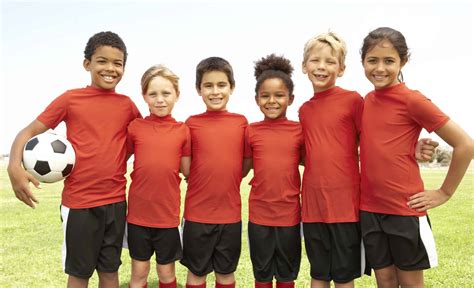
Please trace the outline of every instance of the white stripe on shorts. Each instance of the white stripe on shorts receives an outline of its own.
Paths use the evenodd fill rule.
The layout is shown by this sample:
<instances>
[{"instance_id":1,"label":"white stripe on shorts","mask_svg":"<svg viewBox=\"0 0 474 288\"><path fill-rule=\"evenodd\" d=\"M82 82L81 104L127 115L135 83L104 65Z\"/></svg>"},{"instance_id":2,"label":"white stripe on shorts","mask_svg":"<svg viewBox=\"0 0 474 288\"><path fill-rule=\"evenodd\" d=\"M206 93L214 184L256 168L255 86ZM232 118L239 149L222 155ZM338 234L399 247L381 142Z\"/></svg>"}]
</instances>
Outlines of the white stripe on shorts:
<instances>
[{"instance_id":1,"label":"white stripe on shorts","mask_svg":"<svg viewBox=\"0 0 474 288\"><path fill-rule=\"evenodd\" d=\"M68 217L70 209L70 208L67 207L63 205L61 205L61 211L60 209L62 221L63 234L62 253L62 261L63 271L65 271L65 265L67 253L66 240L66 232Z\"/></svg>"},{"instance_id":2,"label":"white stripe on shorts","mask_svg":"<svg viewBox=\"0 0 474 288\"><path fill-rule=\"evenodd\" d=\"M434 237L426 216L421 216L423 217L419 217L420 235L421 238L426 250L431 268L436 267L438 264L438 260L435 243Z\"/></svg>"},{"instance_id":3,"label":"white stripe on shorts","mask_svg":"<svg viewBox=\"0 0 474 288\"><path fill-rule=\"evenodd\" d=\"M366 267L366 257L365 248L362 238L361 240L361 256L360 260L361 276L364 276L365 271Z\"/></svg>"}]
</instances>

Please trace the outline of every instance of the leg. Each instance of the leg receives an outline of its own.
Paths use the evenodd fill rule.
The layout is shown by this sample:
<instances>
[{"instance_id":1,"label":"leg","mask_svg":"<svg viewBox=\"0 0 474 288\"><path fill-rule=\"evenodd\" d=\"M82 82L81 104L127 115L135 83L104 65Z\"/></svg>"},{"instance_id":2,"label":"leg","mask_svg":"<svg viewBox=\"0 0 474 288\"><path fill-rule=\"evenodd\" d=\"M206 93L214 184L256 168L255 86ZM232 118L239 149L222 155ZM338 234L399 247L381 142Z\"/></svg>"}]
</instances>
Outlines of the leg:
<instances>
[{"instance_id":1,"label":"leg","mask_svg":"<svg viewBox=\"0 0 474 288\"><path fill-rule=\"evenodd\" d=\"M131 288L140 287L140 288L147 284L147 280L150 268L150 261L143 261L132 259L131 272L131 278L129 286Z\"/></svg>"},{"instance_id":2,"label":"leg","mask_svg":"<svg viewBox=\"0 0 474 288\"><path fill-rule=\"evenodd\" d=\"M70 288L84 288L88 287L88 285L89 279L84 279L69 275L68 278L67 287Z\"/></svg>"},{"instance_id":3,"label":"leg","mask_svg":"<svg viewBox=\"0 0 474 288\"><path fill-rule=\"evenodd\" d=\"M345 283L336 283L336 282L334 283L335 287L336 288L352 288L356 287L354 286L354 282L352 279L352 281Z\"/></svg>"},{"instance_id":4,"label":"leg","mask_svg":"<svg viewBox=\"0 0 474 288\"><path fill-rule=\"evenodd\" d=\"M311 281L311 288L329 288L330 286L330 282L326 281L318 280L312 278Z\"/></svg>"},{"instance_id":5,"label":"leg","mask_svg":"<svg viewBox=\"0 0 474 288\"><path fill-rule=\"evenodd\" d=\"M380 288L393 288L393 287L397 288L399 284L398 281L397 275L397 271L394 265L393 265L379 269L374 269L375 273L377 285Z\"/></svg>"},{"instance_id":6,"label":"leg","mask_svg":"<svg viewBox=\"0 0 474 288\"><path fill-rule=\"evenodd\" d=\"M224 274L215 273L216 282L220 284L227 285L235 283L235 278L234 273Z\"/></svg>"},{"instance_id":7,"label":"leg","mask_svg":"<svg viewBox=\"0 0 474 288\"><path fill-rule=\"evenodd\" d=\"M401 270L397 268L396 271L399 283L402 288L420 288L424 287L423 270L407 271Z\"/></svg>"},{"instance_id":8,"label":"leg","mask_svg":"<svg viewBox=\"0 0 474 288\"><path fill-rule=\"evenodd\" d=\"M202 285L206 283L206 279L207 275L205 276L198 276L194 274L190 271L188 269L187 278L186 284L189 285Z\"/></svg>"},{"instance_id":9,"label":"leg","mask_svg":"<svg viewBox=\"0 0 474 288\"><path fill-rule=\"evenodd\" d=\"M174 282L176 280L175 271L175 262L174 262L167 264L163 265L157 264L157 272L159 280L160 283L164 283L165 284Z\"/></svg>"},{"instance_id":10,"label":"leg","mask_svg":"<svg viewBox=\"0 0 474 288\"><path fill-rule=\"evenodd\" d=\"M101 288L117 288L119 287L119 283L118 272L114 272L110 273L106 272L98 272L99 279L99 283L98 287Z\"/></svg>"}]
</instances>

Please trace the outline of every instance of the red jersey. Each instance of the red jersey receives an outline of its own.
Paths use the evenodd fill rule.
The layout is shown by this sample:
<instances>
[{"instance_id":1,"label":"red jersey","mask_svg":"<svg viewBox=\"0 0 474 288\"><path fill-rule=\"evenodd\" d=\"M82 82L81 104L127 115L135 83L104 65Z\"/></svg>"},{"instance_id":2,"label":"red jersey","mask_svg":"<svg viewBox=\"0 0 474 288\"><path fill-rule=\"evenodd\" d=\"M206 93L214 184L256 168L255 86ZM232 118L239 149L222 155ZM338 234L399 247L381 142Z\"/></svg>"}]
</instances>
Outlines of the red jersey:
<instances>
[{"instance_id":1,"label":"red jersey","mask_svg":"<svg viewBox=\"0 0 474 288\"><path fill-rule=\"evenodd\" d=\"M358 151L358 137L363 106L363 99L357 92L345 90L339 87L335 87L316 94L312 98L303 104L298 112L303 131L306 150L305 167L302 186L302 222L309 222L338 223L345 222L357 222L359 218L359 211L360 181Z\"/></svg>"},{"instance_id":2,"label":"red jersey","mask_svg":"<svg viewBox=\"0 0 474 288\"><path fill-rule=\"evenodd\" d=\"M240 183L242 179L242 168L244 145L244 132L248 122L243 115L231 113L224 111L208 111L204 113L189 117L186 123L190 129L192 146L192 158L185 203L184 219L192 221L213 224L220 224L235 223L241 221Z\"/></svg>"},{"instance_id":3,"label":"red jersey","mask_svg":"<svg viewBox=\"0 0 474 288\"><path fill-rule=\"evenodd\" d=\"M179 227L180 217L180 186L181 179L179 175L181 161L181 157L190 156L191 150L191 141L189 129L184 123L178 122L169 115L162 118L153 114L143 119L136 119L128 126L128 143L134 154L134 169L130 176L132 180L128 197L128 209L127 222L145 227L166 228Z\"/></svg>"},{"instance_id":4,"label":"red jersey","mask_svg":"<svg viewBox=\"0 0 474 288\"><path fill-rule=\"evenodd\" d=\"M252 223L269 226L294 226L301 222L300 191L300 182L299 166L300 160L304 154L304 144L301 126L298 122L291 121L284 119L268 120L251 124L247 127L245 137L245 158L253 158L254 175L250 183L252 187L249 199L249 219Z\"/></svg>"},{"instance_id":5,"label":"red jersey","mask_svg":"<svg viewBox=\"0 0 474 288\"><path fill-rule=\"evenodd\" d=\"M90 208L118 202L126 200L125 192L126 182L124 175L126 171L126 144L127 126L132 120L141 116L137 108L130 98L124 95L118 94L113 91L88 86L84 88L70 90L55 99L36 119L53 130L60 122L64 121L67 128L67 137L73 146L76 154L75 166L72 172L64 181L64 188L62 194L62 204L70 208Z\"/></svg>"},{"instance_id":6,"label":"red jersey","mask_svg":"<svg viewBox=\"0 0 474 288\"><path fill-rule=\"evenodd\" d=\"M427 98L417 91L408 89L404 83L370 92L365 98L364 110L362 120L361 145L361 176L362 176L360 209L365 211L379 213L396 215L417 216L425 215L425 212L419 212L407 206L408 198L417 193L425 190L415 157L415 149L422 127L431 132L443 126L450 119L444 113Z\"/></svg>"}]
</instances>

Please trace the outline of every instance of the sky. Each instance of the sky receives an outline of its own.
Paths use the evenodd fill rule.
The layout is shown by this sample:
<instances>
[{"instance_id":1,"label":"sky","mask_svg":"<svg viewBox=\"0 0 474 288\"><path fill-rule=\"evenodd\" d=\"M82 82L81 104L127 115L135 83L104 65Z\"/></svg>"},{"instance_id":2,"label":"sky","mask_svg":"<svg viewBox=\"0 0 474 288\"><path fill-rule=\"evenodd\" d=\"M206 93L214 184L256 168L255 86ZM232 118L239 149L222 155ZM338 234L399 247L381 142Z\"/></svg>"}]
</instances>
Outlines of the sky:
<instances>
[{"instance_id":1,"label":"sky","mask_svg":"<svg viewBox=\"0 0 474 288\"><path fill-rule=\"evenodd\" d=\"M90 36L101 31L113 31L120 35L127 45L128 55L124 77L115 90L131 97L144 116L149 113L140 91L140 79L145 70L155 64L164 64L180 77L181 96L172 114L178 121L184 121L188 116L204 112L206 107L194 89L196 64L201 60L211 56L219 56L229 60L234 69L236 87L228 105L228 111L244 114L250 122L261 121L263 117L254 100L255 79L253 75L254 62L271 53L282 55L291 60L294 67L295 99L287 114L289 119L298 120L298 107L313 95L311 84L301 70L304 43L312 37L323 32L334 31L346 41L348 50L345 75L338 80L337 85L350 90L356 90L363 96L373 88L364 74L359 51L364 37L372 30L382 26L392 27L403 33L411 52L410 60L403 70L405 82L409 88L421 91L473 137L474 135L474 95L469 89L473 76L474 5L469 1L395 1L281 1L277 0L229 1L18 1L0 0L1 35L0 58L0 154L8 154L12 141L18 132L36 118L53 99L69 89L84 87L90 84L90 76L82 66L84 48ZM63 125L56 129L59 134L65 134Z\"/></svg>"}]
</instances>

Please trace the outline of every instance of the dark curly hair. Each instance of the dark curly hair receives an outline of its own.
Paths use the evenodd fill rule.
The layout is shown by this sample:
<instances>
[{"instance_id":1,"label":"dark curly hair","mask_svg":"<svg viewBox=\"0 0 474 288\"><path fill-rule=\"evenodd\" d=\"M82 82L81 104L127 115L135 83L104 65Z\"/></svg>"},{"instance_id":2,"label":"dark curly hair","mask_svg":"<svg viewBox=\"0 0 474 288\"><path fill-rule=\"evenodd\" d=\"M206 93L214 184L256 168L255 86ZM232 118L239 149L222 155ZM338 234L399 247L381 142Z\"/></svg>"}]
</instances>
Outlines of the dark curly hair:
<instances>
[{"instance_id":1,"label":"dark curly hair","mask_svg":"<svg viewBox=\"0 0 474 288\"><path fill-rule=\"evenodd\" d=\"M84 55L85 59L91 60L93 54L95 53L96 49L102 46L110 46L118 49L123 52L124 56L124 66L127 59L127 51L125 43L123 41L117 34L110 31L100 32L93 35L88 41L84 51Z\"/></svg>"},{"instance_id":2,"label":"dark curly hair","mask_svg":"<svg viewBox=\"0 0 474 288\"><path fill-rule=\"evenodd\" d=\"M202 81L203 76L206 72L219 71L225 73L232 89L235 87L235 81L232 67L228 61L222 58L218 57L211 57L201 60L196 68L196 82L195 84L197 89L199 89Z\"/></svg>"},{"instance_id":3,"label":"dark curly hair","mask_svg":"<svg viewBox=\"0 0 474 288\"><path fill-rule=\"evenodd\" d=\"M281 56L276 56L275 54L271 54L255 62L254 75L257 81L255 91L258 96L258 91L261 85L265 80L277 78L282 80L285 84L289 91L289 95L293 95L294 85L292 80L291 75L294 70L289 60Z\"/></svg>"}]
</instances>

